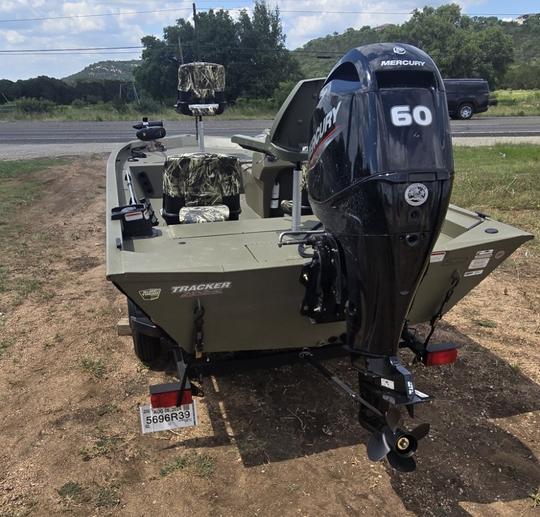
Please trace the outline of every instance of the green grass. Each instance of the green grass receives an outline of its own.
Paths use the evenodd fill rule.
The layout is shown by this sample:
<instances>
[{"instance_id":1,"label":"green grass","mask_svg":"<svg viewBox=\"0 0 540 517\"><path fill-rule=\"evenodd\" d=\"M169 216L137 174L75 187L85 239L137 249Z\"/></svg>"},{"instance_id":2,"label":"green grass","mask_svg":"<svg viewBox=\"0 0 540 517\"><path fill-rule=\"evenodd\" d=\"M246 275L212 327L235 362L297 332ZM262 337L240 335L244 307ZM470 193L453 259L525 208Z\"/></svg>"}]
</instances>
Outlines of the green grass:
<instances>
[{"instance_id":1,"label":"green grass","mask_svg":"<svg viewBox=\"0 0 540 517\"><path fill-rule=\"evenodd\" d=\"M206 478L211 477L215 469L215 464L213 458L206 454L198 454L193 451L189 451L188 453L173 459L168 462L165 466L160 469L160 475L164 477L177 470L188 470L195 475L202 478Z\"/></svg>"},{"instance_id":2,"label":"green grass","mask_svg":"<svg viewBox=\"0 0 540 517\"><path fill-rule=\"evenodd\" d=\"M82 447L79 452L82 457L83 461L89 461L94 458L101 456L105 456L117 451L124 442L122 438L118 436L100 436L91 447Z\"/></svg>"},{"instance_id":3,"label":"green grass","mask_svg":"<svg viewBox=\"0 0 540 517\"><path fill-rule=\"evenodd\" d=\"M114 121L119 120L132 121L139 120L144 116L157 120L194 120L190 117L178 114L172 106L165 106L160 110L145 111L137 109L136 105L130 105L119 110L110 105L102 104L83 106L59 106L50 112L38 114L25 114L15 110L6 109L0 112L0 120L37 120L60 121ZM240 100L233 106L229 106L219 118L223 120L262 119L272 119L277 111L271 100Z\"/></svg>"},{"instance_id":4,"label":"green grass","mask_svg":"<svg viewBox=\"0 0 540 517\"><path fill-rule=\"evenodd\" d=\"M42 184L39 177L39 173L53 166L61 165L66 163L66 159L54 158L43 158L41 159L6 161L0 161L0 239L2 236L2 229L13 221L13 210L22 205L30 203L37 195Z\"/></svg>"},{"instance_id":5,"label":"green grass","mask_svg":"<svg viewBox=\"0 0 540 517\"><path fill-rule=\"evenodd\" d=\"M498 90L493 92L498 101L498 105L489 107L488 111L477 116L485 115L492 116L515 116L540 115L540 90Z\"/></svg>"},{"instance_id":6,"label":"green grass","mask_svg":"<svg viewBox=\"0 0 540 517\"><path fill-rule=\"evenodd\" d=\"M16 341L14 337L7 337L9 338L4 338L0 340L0 360L10 347L11 348L14 345Z\"/></svg>"},{"instance_id":7,"label":"green grass","mask_svg":"<svg viewBox=\"0 0 540 517\"><path fill-rule=\"evenodd\" d=\"M84 487L76 482L70 481L61 486L57 491L61 498L66 502L72 502L77 503L88 502L91 498Z\"/></svg>"},{"instance_id":8,"label":"green grass","mask_svg":"<svg viewBox=\"0 0 540 517\"><path fill-rule=\"evenodd\" d=\"M104 363L101 359L95 359L88 357L84 357L81 361L80 365L83 370L90 374L94 377L98 379L103 378L106 372L106 367Z\"/></svg>"},{"instance_id":9,"label":"green grass","mask_svg":"<svg viewBox=\"0 0 540 517\"><path fill-rule=\"evenodd\" d=\"M499 144L494 146L476 147L455 147L455 178L452 202L464 208L485 213L493 218L533 233L536 238L524 246L540 257L540 146L529 144Z\"/></svg>"}]
</instances>

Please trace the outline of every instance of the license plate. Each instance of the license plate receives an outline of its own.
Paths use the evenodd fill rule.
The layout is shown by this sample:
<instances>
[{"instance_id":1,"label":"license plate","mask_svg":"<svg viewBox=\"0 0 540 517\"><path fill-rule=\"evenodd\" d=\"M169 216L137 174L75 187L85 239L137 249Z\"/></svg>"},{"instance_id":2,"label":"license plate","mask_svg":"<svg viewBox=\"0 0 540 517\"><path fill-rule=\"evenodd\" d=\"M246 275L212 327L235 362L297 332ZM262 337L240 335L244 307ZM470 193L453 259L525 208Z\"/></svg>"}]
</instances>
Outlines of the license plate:
<instances>
[{"instance_id":1,"label":"license plate","mask_svg":"<svg viewBox=\"0 0 540 517\"><path fill-rule=\"evenodd\" d=\"M149 405L139 406L140 417L143 434L161 431L171 430L186 427L191 427L197 425L197 412L195 400L192 403L176 407L164 408L153 408Z\"/></svg>"}]
</instances>

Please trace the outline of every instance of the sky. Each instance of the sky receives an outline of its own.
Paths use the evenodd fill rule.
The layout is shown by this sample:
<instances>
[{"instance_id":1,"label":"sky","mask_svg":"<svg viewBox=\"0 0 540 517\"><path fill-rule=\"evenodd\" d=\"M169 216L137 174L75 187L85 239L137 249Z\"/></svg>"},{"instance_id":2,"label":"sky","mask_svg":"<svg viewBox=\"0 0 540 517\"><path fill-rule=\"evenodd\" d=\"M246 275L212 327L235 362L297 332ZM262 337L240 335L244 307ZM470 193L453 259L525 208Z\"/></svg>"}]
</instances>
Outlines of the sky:
<instances>
[{"instance_id":1,"label":"sky","mask_svg":"<svg viewBox=\"0 0 540 517\"><path fill-rule=\"evenodd\" d=\"M109 59L136 59L140 57L140 49L98 50L74 50L53 54L41 52L14 53L9 51L56 49L85 49L95 47L127 47L140 45L140 39L145 35L161 36L163 27L174 24L177 18L191 19L192 0L112 0L108 1L70 0L0 0L0 78L15 80L44 75L61 78L76 72L93 62ZM337 32L342 32L349 27L358 28L365 25L377 26L387 23L400 23L408 19L412 10L427 5L436 7L451 0L269 0L269 4L280 8L288 48L294 49L314 38ZM524 13L540 12L540 0L452 0L462 6L463 13L471 15L498 15L501 19L510 20ZM228 8L234 18L242 8L249 10L254 2L245 0L197 0L197 10Z\"/></svg>"}]
</instances>

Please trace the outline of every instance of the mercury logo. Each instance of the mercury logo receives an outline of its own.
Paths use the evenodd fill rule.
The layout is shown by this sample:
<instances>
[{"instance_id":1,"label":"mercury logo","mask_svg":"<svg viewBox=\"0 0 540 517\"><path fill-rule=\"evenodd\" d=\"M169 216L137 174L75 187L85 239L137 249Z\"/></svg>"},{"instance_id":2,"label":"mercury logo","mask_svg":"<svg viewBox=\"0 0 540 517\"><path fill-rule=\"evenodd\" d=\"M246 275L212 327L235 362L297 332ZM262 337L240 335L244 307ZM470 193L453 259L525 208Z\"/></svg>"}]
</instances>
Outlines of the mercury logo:
<instances>
[{"instance_id":1,"label":"mercury logo","mask_svg":"<svg viewBox=\"0 0 540 517\"><path fill-rule=\"evenodd\" d=\"M402 47L398 46L394 46L393 49L393 51L395 54L402 55L406 53L406 50Z\"/></svg>"},{"instance_id":2,"label":"mercury logo","mask_svg":"<svg viewBox=\"0 0 540 517\"><path fill-rule=\"evenodd\" d=\"M423 66L425 65L425 61L413 60L382 60L380 64L381 68L383 66Z\"/></svg>"}]
</instances>

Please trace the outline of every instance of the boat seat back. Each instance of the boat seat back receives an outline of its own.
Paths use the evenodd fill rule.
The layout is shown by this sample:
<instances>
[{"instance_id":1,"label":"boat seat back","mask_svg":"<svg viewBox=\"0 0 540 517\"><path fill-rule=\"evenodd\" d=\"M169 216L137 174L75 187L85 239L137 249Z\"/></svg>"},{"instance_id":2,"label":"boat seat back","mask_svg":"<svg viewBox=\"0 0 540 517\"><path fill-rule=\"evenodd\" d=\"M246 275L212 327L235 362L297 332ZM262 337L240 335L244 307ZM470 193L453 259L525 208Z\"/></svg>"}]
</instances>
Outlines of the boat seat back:
<instances>
[{"instance_id":1,"label":"boat seat back","mask_svg":"<svg viewBox=\"0 0 540 517\"><path fill-rule=\"evenodd\" d=\"M230 220L238 220L240 212L240 195L242 187L242 176L240 163L238 158L227 155L207 153L185 153L178 155L170 156L165 160L163 179L163 216L167 224L180 224L180 210L184 207L206 207L220 205L228 206Z\"/></svg>"},{"instance_id":2,"label":"boat seat back","mask_svg":"<svg viewBox=\"0 0 540 517\"><path fill-rule=\"evenodd\" d=\"M226 106L225 95L225 70L222 64L204 62L195 62L185 64L180 66L178 72L178 97L176 107L178 112L188 116L217 115L222 114Z\"/></svg>"}]
</instances>

